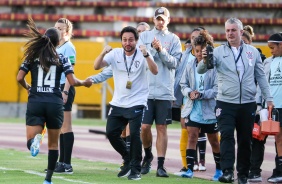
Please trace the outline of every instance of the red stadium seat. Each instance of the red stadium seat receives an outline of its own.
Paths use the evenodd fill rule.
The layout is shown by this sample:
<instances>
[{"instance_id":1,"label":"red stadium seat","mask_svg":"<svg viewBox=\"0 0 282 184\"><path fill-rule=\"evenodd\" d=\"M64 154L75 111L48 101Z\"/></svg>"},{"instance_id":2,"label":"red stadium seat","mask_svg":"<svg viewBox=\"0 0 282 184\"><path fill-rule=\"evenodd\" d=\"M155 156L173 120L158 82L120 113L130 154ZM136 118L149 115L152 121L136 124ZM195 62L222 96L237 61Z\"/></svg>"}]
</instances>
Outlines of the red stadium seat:
<instances>
[{"instance_id":1,"label":"red stadium seat","mask_svg":"<svg viewBox=\"0 0 282 184\"><path fill-rule=\"evenodd\" d=\"M73 32L74 37L104 37L109 36L114 37L118 37L120 36L120 32L116 31L109 31L91 30L87 30L75 29ZM28 31L27 29L23 28L0 28L0 35L3 36L21 36ZM254 40L259 41L264 41L268 39L270 35L264 34L256 34ZM187 33L175 32L176 36L177 34L181 40L186 40L191 37L189 33ZM225 34L219 34L221 33L215 34L211 33L214 39L219 41L226 40ZM42 33L44 33L45 29L40 29L38 30Z\"/></svg>"},{"instance_id":2,"label":"red stadium seat","mask_svg":"<svg viewBox=\"0 0 282 184\"><path fill-rule=\"evenodd\" d=\"M157 7L164 6L170 8L217 8L221 9L232 8L242 9L240 8L251 9L263 9L267 8L278 9L282 8L282 3L233 3L217 2L199 3L195 2L191 3L187 2L188 3L167 3L157 2L135 1L85 1L81 0L75 1L51 0L53 1L45 0L0 0L0 6L37 6L66 6L73 7L77 6L82 7L95 7L99 6L106 7L136 7L134 8L141 7Z\"/></svg>"}]
</instances>

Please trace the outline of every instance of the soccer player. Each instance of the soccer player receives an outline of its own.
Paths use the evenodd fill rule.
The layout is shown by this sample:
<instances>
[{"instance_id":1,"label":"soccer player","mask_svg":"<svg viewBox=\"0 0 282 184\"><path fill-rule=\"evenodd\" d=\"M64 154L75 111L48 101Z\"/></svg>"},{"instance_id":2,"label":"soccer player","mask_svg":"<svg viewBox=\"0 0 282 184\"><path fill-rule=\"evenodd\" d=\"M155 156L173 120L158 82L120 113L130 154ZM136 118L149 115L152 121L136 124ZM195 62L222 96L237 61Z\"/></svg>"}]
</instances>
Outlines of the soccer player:
<instances>
[{"instance_id":1,"label":"soccer player","mask_svg":"<svg viewBox=\"0 0 282 184\"><path fill-rule=\"evenodd\" d=\"M29 93L27 106L26 117L27 146L30 151L32 156L36 156L39 152L40 146L40 142L42 137L41 133L45 122L47 127L48 135L48 163L46 176L43 184L52 184L51 180L58 156L58 141L59 135L64 118L63 113L63 101L60 89L60 78L62 73L65 73L70 84L76 86L84 86L89 87L93 84L91 79L87 79L83 81L75 78L71 64L68 58L58 54L56 51L56 46L58 46L60 38L60 32L55 28L49 28L42 36L36 27L32 19L30 19L28 23L29 33L25 34L29 39L25 46L26 48L24 54L25 59L21 66L17 76L17 80ZM31 85L26 82L25 77L29 71L31 74Z\"/></svg>"},{"instance_id":2,"label":"soccer player","mask_svg":"<svg viewBox=\"0 0 282 184\"><path fill-rule=\"evenodd\" d=\"M198 37L194 38L193 44L195 57L194 61L188 63L180 82L181 90L183 95L187 97L187 100L182 110L182 117L184 117L188 133L189 134L188 143L186 154L187 164L188 169L186 173L182 174L182 177L193 178L194 173L193 173L196 154L196 148L198 140L199 132L203 133L207 133L208 139L211 145L216 166L216 170L212 180L217 181L222 174L220 166L220 150L218 138L218 129L217 122L214 111L215 105L216 103L215 98L217 94L217 75L216 70L210 70L204 74L198 74L197 71L198 64L202 59L202 49L208 45L213 46L213 42L211 37L206 30L202 30Z\"/></svg>"}]
</instances>

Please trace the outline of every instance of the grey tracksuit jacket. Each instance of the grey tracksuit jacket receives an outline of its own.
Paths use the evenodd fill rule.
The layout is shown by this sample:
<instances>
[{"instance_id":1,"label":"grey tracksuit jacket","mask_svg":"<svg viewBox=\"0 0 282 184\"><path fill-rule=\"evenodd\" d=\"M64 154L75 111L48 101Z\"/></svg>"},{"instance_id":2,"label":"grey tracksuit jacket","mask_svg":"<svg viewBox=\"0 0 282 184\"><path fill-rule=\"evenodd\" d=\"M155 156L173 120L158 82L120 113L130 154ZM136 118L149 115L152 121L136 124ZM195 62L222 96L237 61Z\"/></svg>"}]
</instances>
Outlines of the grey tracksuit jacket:
<instances>
[{"instance_id":1,"label":"grey tracksuit jacket","mask_svg":"<svg viewBox=\"0 0 282 184\"><path fill-rule=\"evenodd\" d=\"M188 61L189 62L188 58L192 49L193 48L187 48L183 53L181 59L181 61L178 66L175 72L175 78L174 89L174 93L176 100L174 102L173 107L178 108L180 108L182 106L183 102L183 95L181 91L180 82L182 76L187 66Z\"/></svg>"},{"instance_id":2,"label":"grey tracksuit jacket","mask_svg":"<svg viewBox=\"0 0 282 184\"><path fill-rule=\"evenodd\" d=\"M181 55L181 45L179 37L172 33L167 30L163 31L160 31L155 28L151 30L142 32L140 35L137 46L142 45L146 45L147 49L153 57L155 62L158 66L158 75L153 75L152 73L148 73L149 89L149 95L148 99L167 100L175 100L174 93L174 88L175 70L178 65L180 61ZM151 46L152 40L153 42L154 37L160 41L163 47L162 51L158 52Z\"/></svg>"},{"instance_id":3,"label":"grey tracksuit jacket","mask_svg":"<svg viewBox=\"0 0 282 184\"><path fill-rule=\"evenodd\" d=\"M216 103L215 98L217 94L218 89L217 80L217 74L216 69L211 69L206 72L204 79L204 92L201 97L202 103L203 118L206 120L209 119L216 119L215 115L214 110ZM181 117L184 118L188 116L191 112L193 107L193 100L191 100L188 94L189 93L195 90L196 90L196 85L195 72L197 72L195 69L196 62L196 58L194 62L189 62L183 74L180 82L181 90L182 94L186 97L187 97L187 100L182 109L181 113Z\"/></svg>"},{"instance_id":4,"label":"grey tracksuit jacket","mask_svg":"<svg viewBox=\"0 0 282 184\"><path fill-rule=\"evenodd\" d=\"M241 45L243 48L241 56L244 66L244 71L243 76L241 81L239 80L239 76L237 72L235 61L232 50L227 43L216 48L215 48L213 53L214 65L217 71L218 75L218 91L217 100L229 103L236 104L241 104L255 102L256 91L257 93L254 77L256 79L261 90L267 101L272 101L272 96L271 98L269 87L263 68L263 66L260 55L257 49L250 45L244 44L242 41ZM202 60L199 64L197 69L199 73L203 73L207 71L206 65Z\"/></svg>"}]
</instances>

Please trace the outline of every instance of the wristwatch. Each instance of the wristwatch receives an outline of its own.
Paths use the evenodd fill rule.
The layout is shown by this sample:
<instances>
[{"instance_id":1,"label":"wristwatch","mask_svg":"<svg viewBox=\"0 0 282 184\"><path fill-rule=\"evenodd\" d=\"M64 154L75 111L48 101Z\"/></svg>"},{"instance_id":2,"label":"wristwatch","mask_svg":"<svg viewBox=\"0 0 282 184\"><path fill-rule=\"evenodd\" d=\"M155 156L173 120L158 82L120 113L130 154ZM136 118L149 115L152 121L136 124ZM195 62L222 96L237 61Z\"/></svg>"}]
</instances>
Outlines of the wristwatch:
<instances>
[{"instance_id":1,"label":"wristwatch","mask_svg":"<svg viewBox=\"0 0 282 184\"><path fill-rule=\"evenodd\" d=\"M146 55L142 55L146 58L149 57L149 54L148 51Z\"/></svg>"},{"instance_id":2,"label":"wristwatch","mask_svg":"<svg viewBox=\"0 0 282 184\"><path fill-rule=\"evenodd\" d=\"M67 95L70 93L67 91L63 91L64 94Z\"/></svg>"}]
</instances>

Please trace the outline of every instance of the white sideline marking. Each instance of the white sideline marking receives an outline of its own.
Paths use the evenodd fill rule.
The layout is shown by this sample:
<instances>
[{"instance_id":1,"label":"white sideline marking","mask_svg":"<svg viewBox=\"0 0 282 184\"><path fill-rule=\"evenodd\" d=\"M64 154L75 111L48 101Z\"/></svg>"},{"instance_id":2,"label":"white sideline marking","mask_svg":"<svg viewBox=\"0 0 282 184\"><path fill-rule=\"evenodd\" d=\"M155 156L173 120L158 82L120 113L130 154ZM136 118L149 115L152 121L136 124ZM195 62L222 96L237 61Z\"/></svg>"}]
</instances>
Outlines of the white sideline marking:
<instances>
[{"instance_id":1,"label":"white sideline marking","mask_svg":"<svg viewBox=\"0 0 282 184\"><path fill-rule=\"evenodd\" d=\"M13 171L21 171L26 173L35 175L42 176L44 177L45 175L46 174L30 170L26 170L16 169L8 168L0 167L0 170ZM92 183L76 180L68 179L61 176L54 176L53 174L52 178L60 179L66 181L75 183L90 184L94 184L96 183Z\"/></svg>"}]
</instances>

